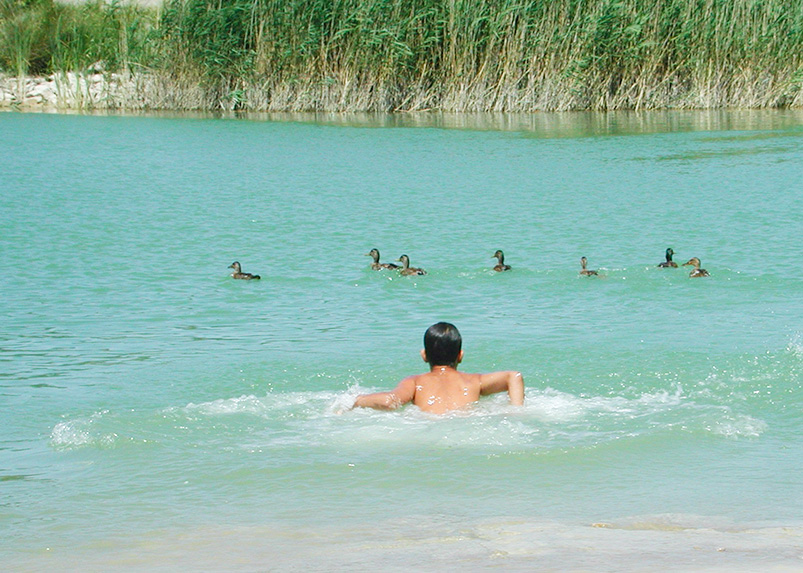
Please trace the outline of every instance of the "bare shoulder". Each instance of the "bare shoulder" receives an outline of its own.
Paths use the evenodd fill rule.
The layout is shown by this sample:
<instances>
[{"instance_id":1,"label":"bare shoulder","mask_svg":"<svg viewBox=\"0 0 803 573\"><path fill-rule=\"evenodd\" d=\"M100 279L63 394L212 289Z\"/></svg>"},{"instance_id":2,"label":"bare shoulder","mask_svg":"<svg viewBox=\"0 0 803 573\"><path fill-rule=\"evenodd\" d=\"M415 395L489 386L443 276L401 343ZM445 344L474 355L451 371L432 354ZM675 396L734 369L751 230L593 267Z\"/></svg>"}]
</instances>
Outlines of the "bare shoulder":
<instances>
[{"instance_id":1,"label":"bare shoulder","mask_svg":"<svg viewBox=\"0 0 803 573\"><path fill-rule=\"evenodd\" d=\"M425 373L423 374L416 374L408 376L401 380L400 385L417 385L423 380L425 380L429 373Z\"/></svg>"},{"instance_id":2,"label":"bare shoulder","mask_svg":"<svg viewBox=\"0 0 803 573\"><path fill-rule=\"evenodd\" d=\"M413 399L416 389L419 384L419 379L420 375L412 375L401 380L392 392L396 395L401 402L405 403Z\"/></svg>"},{"instance_id":3,"label":"bare shoulder","mask_svg":"<svg viewBox=\"0 0 803 573\"><path fill-rule=\"evenodd\" d=\"M459 372L464 382L469 383L474 383L481 384L483 379L484 374L478 373L473 373Z\"/></svg>"}]
</instances>

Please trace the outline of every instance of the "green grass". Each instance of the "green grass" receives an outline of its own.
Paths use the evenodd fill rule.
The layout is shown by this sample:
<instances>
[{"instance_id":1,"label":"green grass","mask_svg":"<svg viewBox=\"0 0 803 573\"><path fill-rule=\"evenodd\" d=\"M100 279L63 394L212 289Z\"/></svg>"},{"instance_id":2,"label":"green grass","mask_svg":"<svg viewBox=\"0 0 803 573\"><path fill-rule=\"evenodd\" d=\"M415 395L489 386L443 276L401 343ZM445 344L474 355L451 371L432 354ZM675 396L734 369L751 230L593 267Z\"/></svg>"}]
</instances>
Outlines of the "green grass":
<instances>
[{"instance_id":1,"label":"green grass","mask_svg":"<svg viewBox=\"0 0 803 573\"><path fill-rule=\"evenodd\" d=\"M434 109L452 111L608 110L625 109L803 106L803 0L250 0L169 0L159 12L114 3L64 7L49 0L0 0L0 69L11 75L76 70L102 59L108 70L147 70L159 81L160 105L168 107L273 110L317 110L382 111Z\"/></svg>"}]
</instances>

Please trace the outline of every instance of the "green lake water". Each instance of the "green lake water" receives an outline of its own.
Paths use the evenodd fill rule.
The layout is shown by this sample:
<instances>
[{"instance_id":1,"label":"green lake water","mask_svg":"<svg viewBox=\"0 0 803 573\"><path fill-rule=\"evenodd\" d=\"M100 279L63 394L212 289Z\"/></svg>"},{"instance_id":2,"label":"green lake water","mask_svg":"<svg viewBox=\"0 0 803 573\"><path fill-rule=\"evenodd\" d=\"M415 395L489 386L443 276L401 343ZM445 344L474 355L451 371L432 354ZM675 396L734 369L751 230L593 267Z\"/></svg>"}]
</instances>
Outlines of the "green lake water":
<instances>
[{"instance_id":1,"label":"green lake water","mask_svg":"<svg viewBox=\"0 0 803 573\"><path fill-rule=\"evenodd\" d=\"M803 566L803 246L803 112L751 112L486 116L285 116L221 118L0 114L0 559L8 570L470 570L497 567L520 570L796 570ZM502 394L485 398L469 410L435 418L410 407L395 412L345 411L360 392L383 390L426 367L418 355L426 327L444 319L463 332L466 371L521 370L527 387L524 408L510 407ZM387 263L404 254L429 274L412 278L371 270L366 253L376 246ZM711 277L690 280L688 267L657 269L669 246L679 264L698 256ZM228 266L236 260L261 281L235 281ZM493 273L494 250L503 249L512 272ZM581 255L600 276L579 277Z\"/></svg>"}]
</instances>

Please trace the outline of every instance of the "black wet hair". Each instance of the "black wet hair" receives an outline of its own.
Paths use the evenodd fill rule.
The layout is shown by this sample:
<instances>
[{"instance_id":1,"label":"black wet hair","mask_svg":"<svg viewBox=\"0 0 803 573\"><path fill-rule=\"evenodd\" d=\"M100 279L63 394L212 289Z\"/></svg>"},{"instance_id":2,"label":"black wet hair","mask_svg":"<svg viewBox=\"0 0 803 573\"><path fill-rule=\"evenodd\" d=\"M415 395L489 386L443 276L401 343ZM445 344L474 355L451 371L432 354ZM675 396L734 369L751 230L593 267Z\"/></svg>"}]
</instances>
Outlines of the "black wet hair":
<instances>
[{"instance_id":1,"label":"black wet hair","mask_svg":"<svg viewBox=\"0 0 803 573\"><path fill-rule=\"evenodd\" d=\"M452 324L445 322L439 322L429 327L424 336L424 348L428 362L431 366L449 366L455 368L457 367L460 352L462 345L462 338L457 328Z\"/></svg>"}]
</instances>

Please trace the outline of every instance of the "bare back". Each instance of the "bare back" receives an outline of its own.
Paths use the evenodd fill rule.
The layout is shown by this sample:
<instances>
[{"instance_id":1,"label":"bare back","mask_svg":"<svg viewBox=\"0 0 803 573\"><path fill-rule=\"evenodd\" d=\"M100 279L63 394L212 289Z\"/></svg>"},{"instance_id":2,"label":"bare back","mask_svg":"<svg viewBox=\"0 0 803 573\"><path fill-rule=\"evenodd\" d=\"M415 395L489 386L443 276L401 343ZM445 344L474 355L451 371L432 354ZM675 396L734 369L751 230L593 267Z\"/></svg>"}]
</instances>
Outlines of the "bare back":
<instances>
[{"instance_id":1,"label":"bare back","mask_svg":"<svg viewBox=\"0 0 803 573\"><path fill-rule=\"evenodd\" d=\"M481 392L480 375L463 373L451 368L437 367L430 372L412 377L414 384L414 392L413 403L424 411L438 414L461 408L478 400Z\"/></svg>"},{"instance_id":2,"label":"bare back","mask_svg":"<svg viewBox=\"0 0 803 573\"><path fill-rule=\"evenodd\" d=\"M479 396L507 391L511 405L521 406L524 400L524 382L521 373L516 371L504 371L481 374L473 374L460 372L450 366L435 366L427 373L410 376L401 381L391 392L380 392L358 396L353 407L367 407L381 409L394 409L411 401L423 411L438 414L462 408L479 400Z\"/></svg>"}]
</instances>

